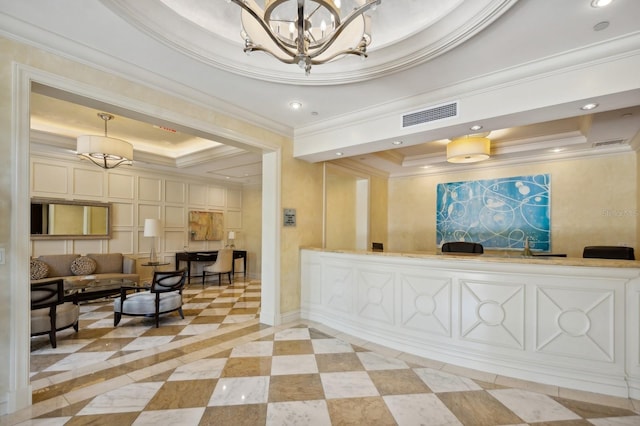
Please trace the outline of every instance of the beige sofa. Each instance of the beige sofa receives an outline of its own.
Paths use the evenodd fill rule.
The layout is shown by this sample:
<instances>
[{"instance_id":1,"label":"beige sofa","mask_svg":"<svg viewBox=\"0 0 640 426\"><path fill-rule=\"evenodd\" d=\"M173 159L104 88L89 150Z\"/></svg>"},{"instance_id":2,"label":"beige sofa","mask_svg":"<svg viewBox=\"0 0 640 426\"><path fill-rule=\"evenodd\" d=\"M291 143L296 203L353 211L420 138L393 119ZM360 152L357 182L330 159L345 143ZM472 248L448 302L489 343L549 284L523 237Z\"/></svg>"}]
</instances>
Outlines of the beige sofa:
<instances>
[{"instance_id":1,"label":"beige sofa","mask_svg":"<svg viewBox=\"0 0 640 426\"><path fill-rule=\"evenodd\" d=\"M62 277L65 281L65 290L73 288L73 283L85 279L103 280L108 279L127 279L139 283L139 276L136 272L136 260L119 253L111 253L82 255L76 254L66 254L42 255L31 261L31 282L36 283ZM47 276L42 277L44 268ZM37 268L39 273L34 274Z\"/></svg>"}]
</instances>

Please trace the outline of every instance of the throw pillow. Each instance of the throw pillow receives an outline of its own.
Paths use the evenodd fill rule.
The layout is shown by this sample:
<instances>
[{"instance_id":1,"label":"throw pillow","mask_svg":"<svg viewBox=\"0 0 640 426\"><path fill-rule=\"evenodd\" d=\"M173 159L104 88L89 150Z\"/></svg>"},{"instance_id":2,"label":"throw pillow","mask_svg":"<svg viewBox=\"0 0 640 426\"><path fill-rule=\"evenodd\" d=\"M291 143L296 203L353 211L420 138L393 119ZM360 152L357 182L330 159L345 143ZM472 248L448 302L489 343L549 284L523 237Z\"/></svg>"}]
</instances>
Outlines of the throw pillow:
<instances>
[{"instance_id":1,"label":"throw pillow","mask_svg":"<svg viewBox=\"0 0 640 426\"><path fill-rule=\"evenodd\" d=\"M96 262L92 259L86 256L82 256L75 259L72 263L70 267L71 271L74 275L87 275L91 274L95 271L96 267Z\"/></svg>"},{"instance_id":2,"label":"throw pillow","mask_svg":"<svg viewBox=\"0 0 640 426\"><path fill-rule=\"evenodd\" d=\"M37 259L31 259L30 264L30 274L32 280L36 280L46 278L49 272L49 268L47 264L41 260Z\"/></svg>"}]
</instances>

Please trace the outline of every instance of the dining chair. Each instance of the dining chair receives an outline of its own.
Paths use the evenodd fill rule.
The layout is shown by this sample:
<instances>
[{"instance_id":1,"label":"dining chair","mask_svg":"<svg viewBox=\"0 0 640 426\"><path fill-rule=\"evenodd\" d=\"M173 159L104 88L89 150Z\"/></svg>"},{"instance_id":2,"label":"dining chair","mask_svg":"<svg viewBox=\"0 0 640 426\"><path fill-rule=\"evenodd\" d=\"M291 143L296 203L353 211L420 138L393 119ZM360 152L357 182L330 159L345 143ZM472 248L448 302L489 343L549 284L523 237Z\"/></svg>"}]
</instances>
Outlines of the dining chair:
<instances>
[{"instance_id":1,"label":"dining chair","mask_svg":"<svg viewBox=\"0 0 640 426\"><path fill-rule=\"evenodd\" d=\"M208 274L218 274L218 285L221 285L221 274L227 274L229 281L230 286L232 282L233 260L233 249L229 248L219 249L218 251L216 260L214 264L203 267L202 278L202 284L204 288L205 276Z\"/></svg>"}]
</instances>

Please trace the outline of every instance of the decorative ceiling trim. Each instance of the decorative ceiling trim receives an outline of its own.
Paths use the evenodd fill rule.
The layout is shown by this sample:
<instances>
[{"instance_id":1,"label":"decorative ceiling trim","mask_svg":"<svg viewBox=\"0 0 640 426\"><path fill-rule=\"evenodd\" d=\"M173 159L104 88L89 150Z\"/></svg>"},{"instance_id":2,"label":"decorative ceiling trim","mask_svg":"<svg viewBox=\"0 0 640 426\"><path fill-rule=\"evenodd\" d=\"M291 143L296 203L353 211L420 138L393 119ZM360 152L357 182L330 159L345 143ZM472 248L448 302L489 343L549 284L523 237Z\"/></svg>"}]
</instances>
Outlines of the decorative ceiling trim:
<instances>
[{"instance_id":1,"label":"decorative ceiling trim","mask_svg":"<svg viewBox=\"0 0 640 426\"><path fill-rule=\"evenodd\" d=\"M159 0L99 0L108 8L135 27L164 44L185 54L222 70L259 80L285 84L306 85L335 85L360 82L377 78L408 69L431 60L463 43L481 31L510 9L519 0L478 0L471 2L459 2L455 8L435 22L424 20L426 26L407 37L377 48L375 46L375 26L372 30L374 42L369 50L369 58L365 61L344 59L315 68L313 73L307 76L296 67L279 63L264 55L255 54L249 57L243 53L240 36L236 42L232 42L229 37L224 37L182 17ZM376 13L384 13L384 7L398 7L399 0L383 3ZM214 6L220 9L234 5L221 4Z\"/></svg>"}]
</instances>

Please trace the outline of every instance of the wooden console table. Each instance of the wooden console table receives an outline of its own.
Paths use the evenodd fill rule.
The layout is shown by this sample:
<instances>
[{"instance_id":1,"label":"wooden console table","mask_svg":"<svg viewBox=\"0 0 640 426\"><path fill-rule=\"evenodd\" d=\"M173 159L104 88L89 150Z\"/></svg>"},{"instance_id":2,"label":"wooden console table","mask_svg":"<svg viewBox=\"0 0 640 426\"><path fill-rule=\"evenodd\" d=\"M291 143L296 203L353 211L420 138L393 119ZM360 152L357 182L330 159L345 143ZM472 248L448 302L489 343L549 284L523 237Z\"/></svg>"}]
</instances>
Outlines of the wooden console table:
<instances>
[{"instance_id":1,"label":"wooden console table","mask_svg":"<svg viewBox=\"0 0 640 426\"><path fill-rule=\"evenodd\" d=\"M191 273L191 262L208 262L213 263L217 258L218 250L214 251L181 252L175 253L175 267L177 271L180 265L180 261L183 261L187 263L187 271L188 283L190 283ZM232 274L235 275L235 259L243 259L244 278L246 279L247 271L247 252L244 250L233 250Z\"/></svg>"}]
</instances>

